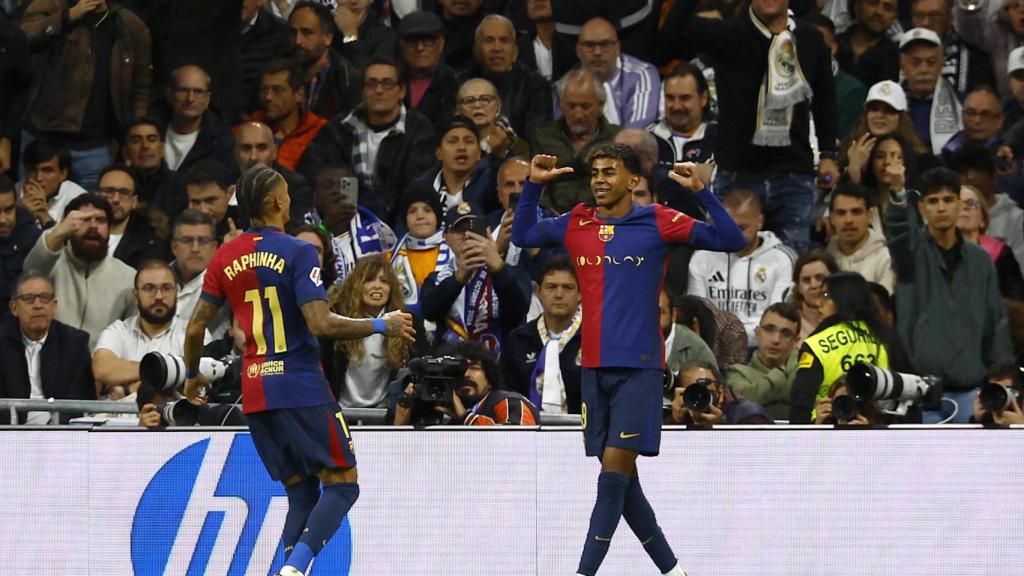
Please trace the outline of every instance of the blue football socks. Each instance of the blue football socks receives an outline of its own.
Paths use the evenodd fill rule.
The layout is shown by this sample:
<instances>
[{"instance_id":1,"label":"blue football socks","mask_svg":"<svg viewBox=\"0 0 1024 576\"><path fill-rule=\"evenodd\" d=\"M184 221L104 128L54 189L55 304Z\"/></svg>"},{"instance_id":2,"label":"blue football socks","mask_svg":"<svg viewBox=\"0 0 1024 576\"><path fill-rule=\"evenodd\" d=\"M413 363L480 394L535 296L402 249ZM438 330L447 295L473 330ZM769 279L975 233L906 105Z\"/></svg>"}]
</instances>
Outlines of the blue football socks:
<instances>
[{"instance_id":1,"label":"blue football socks","mask_svg":"<svg viewBox=\"0 0 1024 576\"><path fill-rule=\"evenodd\" d=\"M590 521L589 530L577 573L587 576L594 576L608 551L611 540L623 511L626 494L629 488L630 480L617 472L604 471L599 475L597 496Z\"/></svg>"},{"instance_id":2,"label":"blue football socks","mask_svg":"<svg viewBox=\"0 0 1024 576\"><path fill-rule=\"evenodd\" d=\"M658 524L654 512L644 494L638 476L632 476L627 490L623 510L623 516L633 532L639 540L650 557L663 574L668 573L677 563L677 559Z\"/></svg>"},{"instance_id":3,"label":"blue football socks","mask_svg":"<svg viewBox=\"0 0 1024 576\"><path fill-rule=\"evenodd\" d=\"M286 556L289 554L299 540L308 518L317 503L320 496L320 481L315 477L309 477L293 485L284 487L288 501L288 509L282 534L282 540Z\"/></svg>"},{"instance_id":4,"label":"blue football socks","mask_svg":"<svg viewBox=\"0 0 1024 576\"><path fill-rule=\"evenodd\" d=\"M325 485L322 494L309 516L304 531L284 564L305 573L313 559L330 539L341 524L345 516L358 498L360 490L357 483L339 483Z\"/></svg>"}]
</instances>

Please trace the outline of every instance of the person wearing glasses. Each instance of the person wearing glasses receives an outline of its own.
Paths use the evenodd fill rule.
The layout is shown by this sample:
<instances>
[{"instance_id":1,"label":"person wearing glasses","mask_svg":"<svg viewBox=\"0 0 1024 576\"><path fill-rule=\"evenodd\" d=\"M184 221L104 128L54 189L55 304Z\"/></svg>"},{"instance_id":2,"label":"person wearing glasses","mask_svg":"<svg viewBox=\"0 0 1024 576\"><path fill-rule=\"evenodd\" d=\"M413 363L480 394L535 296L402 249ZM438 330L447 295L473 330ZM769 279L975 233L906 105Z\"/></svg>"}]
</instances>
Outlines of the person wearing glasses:
<instances>
[{"instance_id":1,"label":"person wearing glasses","mask_svg":"<svg viewBox=\"0 0 1024 576\"><path fill-rule=\"evenodd\" d=\"M436 131L444 130L456 106L456 95L459 85L457 72L446 64L442 58L446 42L443 32L443 23L438 15L428 11L414 11L401 18L398 27L400 57L407 73L405 103L406 108L421 113L432 121Z\"/></svg>"},{"instance_id":2,"label":"person wearing glasses","mask_svg":"<svg viewBox=\"0 0 1024 576\"><path fill-rule=\"evenodd\" d=\"M476 126L480 138L479 147L494 163L499 164L513 156L526 156L529 152L529 147L525 139L520 138L502 112L502 102L495 86L488 80L481 78L474 78L466 81L459 87L457 98L457 114L470 118Z\"/></svg>"},{"instance_id":3,"label":"person wearing glasses","mask_svg":"<svg viewBox=\"0 0 1024 576\"><path fill-rule=\"evenodd\" d=\"M160 260L148 260L141 265L135 277L133 293L138 310L137 314L123 320L117 320L103 330L95 346L92 361L92 370L96 380L98 394L112 400L121 399L137 391L140 381L139 363L144 355L154 351L172 355L180 355L183 349L187 322L176 316L178 288L173 271L167 263Z\"/></svg>"},{"instance_id":4,"label":"person wearing glasses","mask_svg":"<svg viewBox=\"0 0 1024 576\"><path fill-rule=\"evenodd\" d=\"M196 209L185 209L174 222L170 248L174 258L171 266L178 288L176 316L187 324L199 299L207 267L219 245L216 236L216 223L211 216ZM226 333L231 323L230 311L226 308L208 324L208 330L214 338L220 338Z\"/></svg>"},{"instance_id":5,"label":"person wearing glasses","mask_svg":"<svg viewBox=\"0 0 1024 576\"><path fill-rule=\"evenodd\" d=\"M969 146L983 147L994 154L1000 146L1000 138L1006 125L1004 112L998 93L990 86L979 86L968 93L964 101L962 112L962 130L946 143L941 152L943 158L947 164L952 156L959 150Z\"/></svg>"},{"instance_id":6,"label":"person wearing glasses","mask_svg":"<svg viewBox=\"0 0 1024 576\"><path fill-rule=\"evenodd\" d=\"M202 159L212 158L222 163L230 170L235 170L234 143L230 128L216 111L210 108L211 98L211 79L207 71L193 63L176 68L172 74L172 81L166 92L166 102L157 105L157 117L166 127L164 142L165 161L171 170L183 173Z\"/></svg>"},{"instance_id":7,"label":"person wearing glasses","mask_svg":"<svg viewBox=\"0 0 1024 576\"><path fill-rule=\"evenodd\" d=\"M137 269L142 262L152 259L157 259L170 262L171 256L166 241L158 237L146 214L138 211L137 181L133 171L127 165L116 163L105 168L100 174L96 194L106 199L111 204L112 216L109 227L108 254Z\"/></svg>"},{"instance_id":8,"label":"person wearing glasses","mask_svg":"<svg viewBox=\"0 0 1024 576\"><path fill-rule=\"evenodd\" d=\"M0 324L0 397L9 398L96 400L96 390L90 363L89 334L53 319L58 303L53 283L43 274L35 270L28 270L17 277L8 307L11 313ZM49 412L19 412L17 422L11 422L9 411L3 409L0 413L0 425L17 424L43 425L50 421ZM60 423L64 424L81 414L60 413Z\"/></svg>"},{"instance_id":9,"label":"person wearing glasses","mask_svg":"<svg viewBox=\"0 0 1024 576\"><path fill-rule=\"evenodd\" d=\"M883 322L868 283L860 274L853 272L839 272L826 277L819 310L824 318L815 331L805 339L800 348L796 375L791 392L789 418L790 424L806 424L814 422L816 417L814 409L816 402L826 397L831 384L857 363L864 362L886 369L907 372L911 369L899 337L894 328Z\"/></svg>"},{"instance_id":10,"label":"person wearing glasses","mask_svg":"<svg viewBox=\"0 0 1024 576\"><path fill-rule=\"evenodd\" d=\"M984 201L982 193L972 186L965 185L960 188L961 207L956 220L956 228L965 241L980 246L992 260L996 270L1000 292L1005 299L1024 301L1024 276L1007 243L987 234L990 221L989 205Z\"/></svg>"},{"instance_id":11,"label":"person wearing glasses","mask_svg":"<svg viewBox=\"0 0 1024 576\"><path fill-rule=\"evenodd\" d=\"M734 390L753 402L762 405L774 420L786 420L789 416L791 390L797 373L797 350L795 344L800 331L800 314L793 305L781 302L773 304L766 309L755 331L757 346L748 364L731 364L726 371L727 382Z\"/></svg>"}]
</instances>

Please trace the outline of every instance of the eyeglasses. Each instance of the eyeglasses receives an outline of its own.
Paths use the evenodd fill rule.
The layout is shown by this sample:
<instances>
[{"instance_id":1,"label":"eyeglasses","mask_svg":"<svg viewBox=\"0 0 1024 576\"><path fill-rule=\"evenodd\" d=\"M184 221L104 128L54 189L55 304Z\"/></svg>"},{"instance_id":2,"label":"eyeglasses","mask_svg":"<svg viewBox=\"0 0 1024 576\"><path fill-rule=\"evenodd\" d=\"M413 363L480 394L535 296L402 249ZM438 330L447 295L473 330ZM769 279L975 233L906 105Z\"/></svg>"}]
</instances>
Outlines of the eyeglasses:
<instances>
[{"instance_id":1,"label":"eyeglasses","mask_svg":"<svg viewBox=\"0 0 1024 576\"><path fill-rule=\"evenodd\" d=\"M999 112L995 112L986 110L978 110L966 108L962 112L964 118L980 118L985 121L994 121L1003 115Z\"/></svg>"},{"instance_id":2,"label":"eyeglasses","mask_svg":"<svg viewBox=\"0 0 1024 576\"><path fill-rule=\"evenodd\" d=\"M382 88L386 90L392 90L398 86L398 81L394 79L370 79L364 81L364 87L372 91L378 88Z\"/></svg>"},{"instance_id":3,"label":"eyeglasses","mask_svg":"<svg viewBox=\"0 0 1024 576\"><path fill-rule=\"evenodd\" d=\"M177 286L173 284L163 284L158 286L153 284L145 284L137 289L148 296L153 296L160 292L164 294L177 293Z\"/></svg>"},{"instance_id":4,"label":"eyeglasses","mask_svg":"<svg viewBox=\"0 0 1024 576\"><path fill-rule=\"evenodd\" d=\"M27 304L34 304L37 300L42 302L43 304L47 304L53 301L55 297L54 293L45 293L35 293L23 294L15 297L15 299Z\"/></svg>"},{"instance_id":5,"label":"eyeglasses","mask_svg":"<svg viewBox=\"0 0 1024 576\"><path fill-rule=\"evenodd\" d=\"M975 210L980 209L981 205L979 201L975 199L968 199L963 201L964 207Z\"/></svg>"},{"instance_id":6,"label":"eyeglasses","mask_svg":"<svg viewBox=\"0 0 1024 576\"><path fill-rule=\"evenodd\" d=\"M175 96L190 96L201 97L209 95L212 92L208 89L182 87L174 87L172 90Z\"/></svg>"},{"instance_id":7,"label":"eyeglasses","mask_svg":"<svg viewBox=\"0 0 1024 576\"><path fill-rule=\"evenodd\" d=\"M135 191L127 188L105 187L101 187L96 190L97 194L104 197L109 197L120 196L126 198L132 197L136 195Z\"/></svg>"},{"instance_id":8,"label":"eyeglasses","mask_svg":"<svg viewBox=\"0 0 1024 576\"><path fill-rule=\"evenodd\" d=\"M579 41L578 45L586 51L591 52L599 48L603 51L609 50L617 44L618 44L618 40L603 40L601 41Z\"/></svg>"},{"instance_id":9,"label":"eyeglasses","mask_svg":"<svg viewBox=\"0 0 1024 576\"><path fill-rule=\"evenodd\" d=\"M797 335L794 331L786 328L781 328L771 324L766 325L760 325L758 329L769 335L775 335L777 332L783 339L788 340L793 338Z\"/></svg>"},{"instance_id":10,"label":"eyeglasses","mask_svg":"<svg viewBox=\"0 0 1024 576\"><path fill-rule=\"evenodd\" d=\"M474 97L466 97L459 99L459 105L467 107L471 107L477 104L485 105L489 105L497 100L497 96L491 95L482 95Z\"/></svg>"},{"instance_id":11,"label":"eyeglasses","mask_svg":"<svg viewBox=\"0 0 1024 576\"><path fill-rule=\"evenodd\" d=\"M188 246L198 245L199 247L204 248L209 246L216 240L211 237L197 237L185 236L183 237L177 237L173 238L173 241L181 245Z\"/></svg>"}]
</instances>

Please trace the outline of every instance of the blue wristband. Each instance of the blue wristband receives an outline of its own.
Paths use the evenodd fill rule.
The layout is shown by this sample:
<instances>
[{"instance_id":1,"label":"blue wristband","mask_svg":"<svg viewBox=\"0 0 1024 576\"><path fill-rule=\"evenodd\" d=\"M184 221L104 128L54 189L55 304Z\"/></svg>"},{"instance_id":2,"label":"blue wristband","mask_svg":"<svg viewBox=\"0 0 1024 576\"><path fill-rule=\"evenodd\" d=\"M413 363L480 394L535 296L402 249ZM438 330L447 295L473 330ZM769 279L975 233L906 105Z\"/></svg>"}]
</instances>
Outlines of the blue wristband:
<instances>
[{"instance_id":1,"label":"blue wristband","mask_svg":"<svg viewBox=\"0 0 1024 576\"><path fill-rule=\"evenodd\" d=\"M186 369L186 371L185 378L191 380L196 378L200 375L198 370L193 371Z\"/></svg>"},{"instance_id":2,"label":"blue wristband","mask_svg":"<svg viewBox=\"0 0 1024 576\"><path fill-rule=\"evenodd\" d=\"M385 320L380 318L376 318L371 320L373 327L373 334L384 334L387 330L387 325Z\"/></svg>"}]
</instances>

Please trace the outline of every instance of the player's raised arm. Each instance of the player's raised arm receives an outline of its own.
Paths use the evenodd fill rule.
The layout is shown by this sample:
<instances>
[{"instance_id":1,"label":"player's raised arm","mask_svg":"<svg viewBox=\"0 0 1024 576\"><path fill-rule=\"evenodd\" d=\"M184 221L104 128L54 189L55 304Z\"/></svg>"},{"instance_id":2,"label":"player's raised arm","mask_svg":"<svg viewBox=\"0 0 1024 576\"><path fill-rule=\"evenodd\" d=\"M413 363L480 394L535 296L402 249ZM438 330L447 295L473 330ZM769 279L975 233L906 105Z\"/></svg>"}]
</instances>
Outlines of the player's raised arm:
<instances>
[{"instance_id":1,"label":"player's raised arm","mask_svg":"<svg viewBox=\"0 0 1024 576\"><path fill-rule=\"evenodd\" d=\"M699 249L727 252L737 252L745 246L745 240L741 231L719 200L703 182L694 163L676 163L672 171L668 172L668 177L684 188L694 193L708 212L710 222L694 222L688 238L689 243Z\"/></svg>"},{"instance_id":2,"label":"player's raised arm","mask_svg":"<svg viewBox=\"0 0 1024 576\"><path fill-rule=\"evenodd\" d=\"M366 319L352 319L331 312L325 300L312 300L302 305L301 310L311 332L318 338L349 340L357 339L378 333L390 337L403 337L411 342L415 341L415 331L411 314L397 310L386 313L382 318Z\"/></svg>"},{"instance_id":3,"label":"player's raised arm","mask_svg":"<svg viewBox=\"0 0 1024 576\"><path fill-rule=\"evenodd\" d=\"M567 217L539 219L538 207L543 187L556 177L574 172L572 167L556 168L557 158L554 156L537 154L531 161L530 173L525 183L513 220L511 241L515 245L521 247L542 247L550 245L561 245L566 229Z\"/></svg>"}]
</instances>

